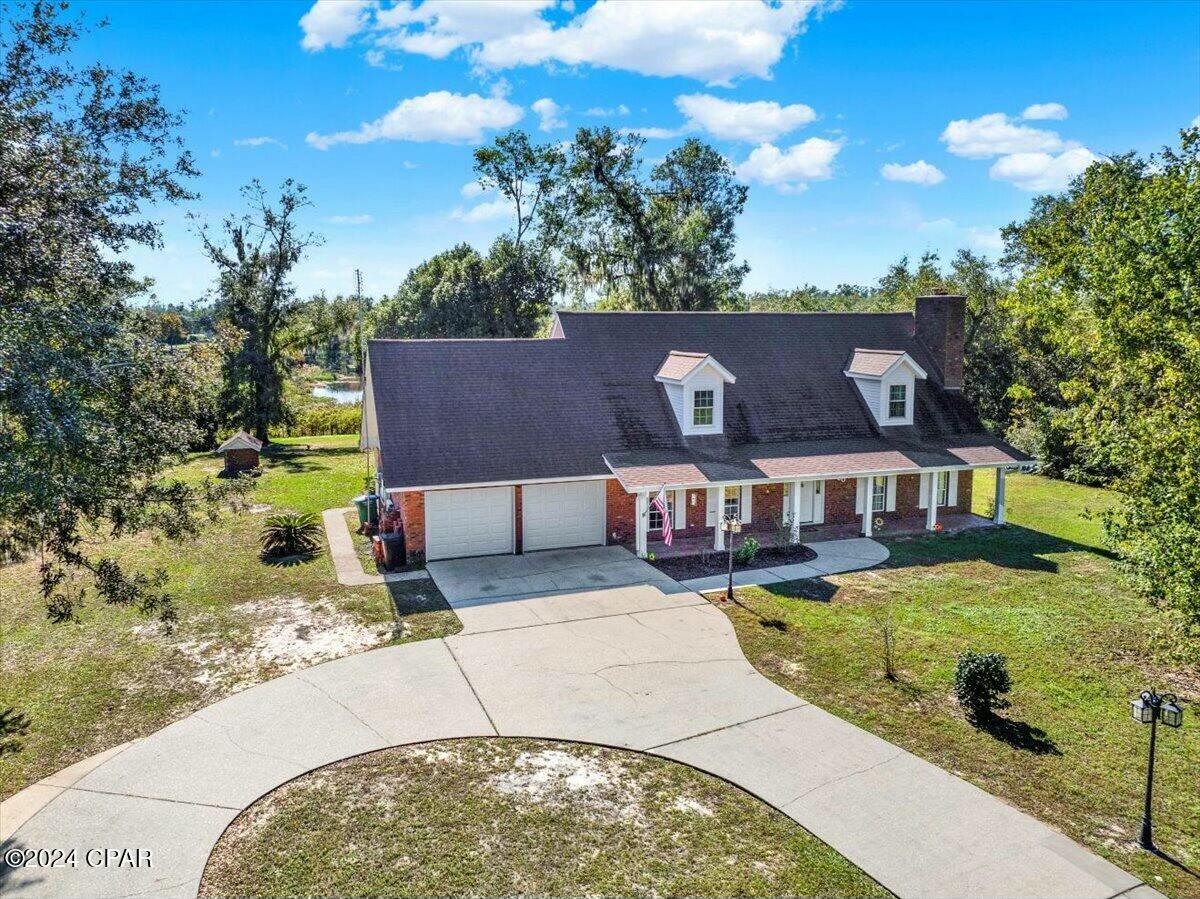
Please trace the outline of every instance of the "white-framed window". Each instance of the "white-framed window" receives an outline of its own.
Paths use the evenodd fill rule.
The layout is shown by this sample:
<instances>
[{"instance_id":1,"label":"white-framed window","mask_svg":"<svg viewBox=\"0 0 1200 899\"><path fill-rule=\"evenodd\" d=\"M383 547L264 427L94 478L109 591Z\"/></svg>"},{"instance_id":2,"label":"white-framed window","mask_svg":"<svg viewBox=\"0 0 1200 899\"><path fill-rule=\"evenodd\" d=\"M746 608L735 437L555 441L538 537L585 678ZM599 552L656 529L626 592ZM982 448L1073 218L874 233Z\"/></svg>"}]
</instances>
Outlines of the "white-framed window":
<instances>
[{"instance_id":1,"label":"white-framed window","mask_svg":"<svg viewBox=\"0 0 1200 899\"><path fill-rule=\"evenodd\" d=\"M888 405L888 417L894 419L907 417L907 384L894 384L889 386Z\"/></svg>"},{"instance_id":2,"label":"white-framed window","mask_svg":"<svg viewBox=\"0 0 1200 899\"><path fill-rule=\"evenodd\" d=\"M723 516L727 518L741 519L741 488L737 486L726 486L723 491Z\"/></svg>"},{"instance_id":3,"label":"white-framed window","mask_svg":"<svg viewBox=\"0 0 1200 899\"><path fill-rule=\"evenodd\" d=\"M947 506L949 494L950 472L937 472L937 485L936 504L939 506Z\"/></svg>"},{"instance_id":4,"label":"white-framed window","mask_svg":"<svg viewBox=\"0 0 1200 899\"><path fill-rule=\"evenodd\" d=\"M663 518L662 514L652 502L649 507L648 531L661 531L663 528ZM674 492L670 490L667 494L667 500L668 514L672 516L672 521L674 521Z\"/></svg>"},{"instance_id":5,"label":"white-framed window","mask_svg":"<svg viewBox=\"0 0 1200 899\"><path fill-rule=\"evenodd\" d=\"M886 512L888 480L886 476L874 476L871 481L871 504L872 512Z\"/></svg>"},{"instance_id":6,"label":"white-framed window","mask_svg":"<svg viewBox=\"0 0 1200 899\"><path fill-rule=\"evenodd\" d=\"M694 390L693 397L692 424L696 427L712 426L714 422L714 390Z\"/></svg>"}]
</instances>

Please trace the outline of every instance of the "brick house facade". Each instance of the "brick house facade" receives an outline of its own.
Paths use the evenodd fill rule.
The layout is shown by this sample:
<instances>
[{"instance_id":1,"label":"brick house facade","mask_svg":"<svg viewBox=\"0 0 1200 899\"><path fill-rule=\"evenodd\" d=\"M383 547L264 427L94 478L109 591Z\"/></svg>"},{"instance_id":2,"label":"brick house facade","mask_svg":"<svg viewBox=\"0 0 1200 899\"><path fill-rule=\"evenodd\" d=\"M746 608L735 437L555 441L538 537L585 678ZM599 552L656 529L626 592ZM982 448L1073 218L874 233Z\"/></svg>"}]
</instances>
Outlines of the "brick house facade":
<instances>
[{"instance_id":1,"label":"brick house facade","mask_svg":"<svg viewBox=\"0 0 1200 899\"><path fill-rule=\"evenodd\" d=\"M418 491L392 493L395 511L385 514L381 526L384 531L404 531L406 552L410 560L422 557L425 550L424 494ZM636 539L636 496L624 490L615 478L605 480L606 543L633 547ZM752 521L743 525L743 533L770 533L776 530L784 510L784 483L752 485ZM856 509L856 478L824 480L824 524L850 524L862 520ZM919 506L920 475L897 475L895 511L875 513L873 517L883 519L884 523L904 520L923 520L926 513ZM707 523L707 489L690 489L686 491L685 527L675 529L675 536L688 538L712 535L712 529ZM971 511L972 471L957 472L957 502L953 507L939 506L938 513L965 513ZM522 549L522 493L520 485L514 488L515 523L517 553ZM651 539L659 539L659 532L651 532ZM822 527L813 525L804 527L802 531Z\"/></svg>"}]
</instances>

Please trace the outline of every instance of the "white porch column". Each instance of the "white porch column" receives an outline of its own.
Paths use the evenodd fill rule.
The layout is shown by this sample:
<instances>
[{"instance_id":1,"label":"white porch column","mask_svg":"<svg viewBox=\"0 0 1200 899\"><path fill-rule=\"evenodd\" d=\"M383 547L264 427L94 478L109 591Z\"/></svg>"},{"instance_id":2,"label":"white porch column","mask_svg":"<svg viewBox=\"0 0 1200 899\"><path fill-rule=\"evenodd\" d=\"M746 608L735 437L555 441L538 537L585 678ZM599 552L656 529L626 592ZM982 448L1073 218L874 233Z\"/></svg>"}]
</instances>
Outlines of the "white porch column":
<instances>
[{"instance_id":1,"label":"white porch column","mask_svg":"<svg viewBox=\"0 0 1200 899\"><path fill-rule=\"evenodd\" d=\"M1006 469L1002 467L996 467L996 472L994 506L993 518L994 524L1001 525L1005 524L1006 490Z\"/></svg>"},{"instance_id":2,"label":"white porch column","mask_svg":"<svg viewBox=\"0 0 1200 899\"><path fill-rule=\"evenodd\" d=\"M717 488L717 505L714 532L714 550L722 552L725 548L725 533L722 528L722 524L724 519L724 488Z\"/></svg>"},{"instance_id":3,"label":"white porch column","mask_svg":"<svg viewBox=\"0 0 1200 899\"><path fill-rule=\"evenodd\" d=\"M934 532L937 521L938 483L939 472L931 472L926 475L921 476L928 478L928 496L927 511L926 530Z\"/></svg>"},{"instance_id":4,"label":"white porch column","mask_svg":"<svg viewBox=\"0 0 1200 899\"><path fill-rule=\"evenodd\" d=\"M801 481L794 481L790 483L789 508L784 513L790 516L790 528L791 534L790 538L793 543L798 543L800 536Z\"/></svg>"},{"instance_id":5,"label":"white porch column","mask_svg":"<svg viewBox=\"0 0 1200 899\"><path fill-rule=\"evenodd\" d=\"M862 521L861 536L870 538L873 533L873 477L859 478L859 482L862 486Z\"/></svg>"},{"instance_id":6,"label":"white porch column","mask_svg":"<svg viewBox=\"0 0 1200 899\"><path fill-rule=\"evenodd\" d=\"M648 492L637 492L636 497L636 533L635 548L638 558L646 558L648 553L647 544L649 497Z\"/></svg>"}]
</instances>

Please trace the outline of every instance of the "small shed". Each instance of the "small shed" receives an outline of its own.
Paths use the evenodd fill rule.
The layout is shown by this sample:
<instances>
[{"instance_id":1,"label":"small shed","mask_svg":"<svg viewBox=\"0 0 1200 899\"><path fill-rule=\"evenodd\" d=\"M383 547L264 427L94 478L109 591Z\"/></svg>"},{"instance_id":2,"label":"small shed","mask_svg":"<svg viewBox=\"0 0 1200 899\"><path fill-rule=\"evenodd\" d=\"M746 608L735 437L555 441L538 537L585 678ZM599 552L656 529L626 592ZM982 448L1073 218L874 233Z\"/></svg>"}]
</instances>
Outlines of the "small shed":
<instances>
[{"instance_id":1,"label":"small shed","mask_svg":"<svg viewBox=\"0 0 1200 899\"><path fill-rule=\"evenodd\" d=\"M244 431L239 431L226 440L217 448L217 452L224 456L224 474L228 476L244 471L256 469L260 466L259 455L263 445L261 441Z\"/></svg>"}]
</instances>

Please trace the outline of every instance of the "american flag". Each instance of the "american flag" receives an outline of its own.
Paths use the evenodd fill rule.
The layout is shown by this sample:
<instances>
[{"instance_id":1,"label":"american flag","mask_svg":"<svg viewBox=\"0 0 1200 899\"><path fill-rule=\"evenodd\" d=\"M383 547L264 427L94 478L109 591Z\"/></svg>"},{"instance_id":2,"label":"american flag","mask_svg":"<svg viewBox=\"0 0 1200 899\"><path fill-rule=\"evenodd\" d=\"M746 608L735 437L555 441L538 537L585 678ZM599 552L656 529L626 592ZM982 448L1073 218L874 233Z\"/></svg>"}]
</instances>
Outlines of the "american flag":
<instances>
[{"instance_id":1,"label":"american flag","mask_svg":"<svg viewBox=\"0 0 1200 899\"><path fill-rule=\"evenodd\" d=\"M671 518L665 487L664 486L652 501L652 505L660 512L662 520L662 539L666 546L670 547L673 542L673 534Z\"/></svg>"}]
</instances>

